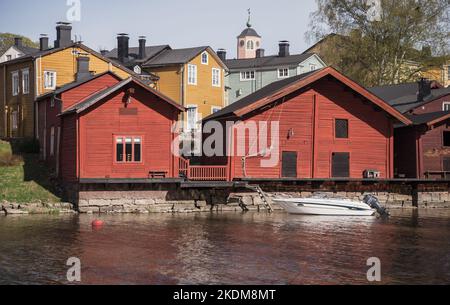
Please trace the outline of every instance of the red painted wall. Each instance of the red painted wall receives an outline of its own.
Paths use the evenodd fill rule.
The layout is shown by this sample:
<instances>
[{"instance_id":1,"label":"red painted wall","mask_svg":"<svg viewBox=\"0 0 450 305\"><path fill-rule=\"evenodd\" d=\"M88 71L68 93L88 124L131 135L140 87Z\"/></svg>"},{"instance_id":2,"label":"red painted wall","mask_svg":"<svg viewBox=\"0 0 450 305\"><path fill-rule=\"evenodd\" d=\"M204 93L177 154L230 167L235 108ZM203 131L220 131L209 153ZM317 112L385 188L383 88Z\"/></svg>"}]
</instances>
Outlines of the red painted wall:
<instances>
[{"instance_id":1,"label":"red painted wall","mask_svg":"<svg viewBox=\"0 0 450 305\"><path fill-rule=\"evenodd\" d=\"M450 119L446 121L441 123L425 133L421 138L422 142L422 162L423 166L422 168L421 177L425 177L425 173L428 171L443 171L443 157L450 157L450 147L443 147L443 131L450 131Z\"/></svg>"},{"instance_id":2,"label":"red painted wall","mask_svg":"<svg viewBox=\"0 0 450 305\"><path fill-rule=\"evenodd\" d=\"M79 119L80 137L79 151L80 157L80 178L148 178L149 171L168 171L168 177L177 177L179 173L175 173L175 158L171 152L171 145L173 136L171 132L172 124L177 120L178 112L172 107L152 94L136 86L136 92L132 97L132 101L127 109L136 109L137 115L124 115L119 113L124 107L124 102L125 89L112 95L80 115ZM141 136L143 141L142 158L142 163L119 164L115 162L115 135L130 136Z\"/></svg>"},{"instance_id":3,"label":"red painted wall","mask_svg":"<svg viewBox=\"0 0 450 305\"><path fill-rule=\"evenodd\" d=\"M435 100L413 110L412 113L415 114L420 114L436 112L443 111L443 103L446 102L450 102L450 94Z\"/></svg>"},{"instance_id":4,"label":"red painted wall","mask_svg":"<svg viewBox=\"0 0 450 305\"><path fill-rule=\"evenodd\" d=\"M316 83L306 92L298 92L286 99L286 101L269 110L263 111L245 119L245 123L251 120L260 121L280 120L280 156L282 151L298 152L298 159L297 170L298 178L331 178L331 157L333 152L350 152L350 178L363 178L363 170L370 169L381 171L381 178L391 178L393 174L393 124L384 111L376 111L371 102L364 102L360 96L354 94L336 81L321 80ZM262 158L258 157L247 160L247 178L281 178L281 160L276 167L269 168L260 168ZM336 139L334 135L334 119L349 119L349 139ZM242 163L242 157L236 156L231 159L231 175L235 178L244 178ZM254 139L249 140L247 133L246 137L247 149L254 143ZM294 132L294 136L288 139L288 133L291 128ZM235 133L235 150L237 143L238 137Z\"/></svg>"},{"instance_id":5,"label":"red painted wall","mask_svg":"<svg viewBox=\"0 0 450 305\"><path fill-rule=\"evenodd\" d=\"M419 154L418 139L420 136L418 131L418 127L406 127L395 129L395 142L394 146L395 156L394 162L395 168L395 177L414 178L418 178L418 165L417 159Z\"/></svg>"}]
</instances>

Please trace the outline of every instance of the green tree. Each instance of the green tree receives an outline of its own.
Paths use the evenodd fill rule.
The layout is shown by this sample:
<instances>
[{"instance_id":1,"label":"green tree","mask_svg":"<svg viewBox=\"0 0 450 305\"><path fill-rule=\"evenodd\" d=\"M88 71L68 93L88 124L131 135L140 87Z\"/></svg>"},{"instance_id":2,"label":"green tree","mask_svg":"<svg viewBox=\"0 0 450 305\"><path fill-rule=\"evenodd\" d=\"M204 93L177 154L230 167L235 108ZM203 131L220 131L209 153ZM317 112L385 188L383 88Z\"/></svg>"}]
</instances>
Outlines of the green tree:
<instances>
[{"instance_id":1,"label":"green tree","mask_svg":"<svg viewBox=\"0 0 450 305\"><path fill-rule=\"evenodd\" d=\"M0 51L5 52L10 46L14 45L14 38L18 37L22 37L23 43L23 45L29 47L37 48L39 47L39 43L33 42L30 38L24 37L25 36L9 33L0 33Z\"/></svg>"},{"instance_id":2,"label":"green tree","mask_svg":"<svg viewBox=\"0 0 450 305\"><path fill-rule=\"evenodd\" d=\"M307 38L316 41L331 33L335 33L332 40L322 46L321 54L328 63L334 66L345 74L367 86L373 86L390 84L413 80L419 76L418 72L426 70L431 67L439 66L449 59L450 28L449 17L450 0L317 0L318 10L311 14L311 29L307 34Z\"/></svg>"}]
</instances>

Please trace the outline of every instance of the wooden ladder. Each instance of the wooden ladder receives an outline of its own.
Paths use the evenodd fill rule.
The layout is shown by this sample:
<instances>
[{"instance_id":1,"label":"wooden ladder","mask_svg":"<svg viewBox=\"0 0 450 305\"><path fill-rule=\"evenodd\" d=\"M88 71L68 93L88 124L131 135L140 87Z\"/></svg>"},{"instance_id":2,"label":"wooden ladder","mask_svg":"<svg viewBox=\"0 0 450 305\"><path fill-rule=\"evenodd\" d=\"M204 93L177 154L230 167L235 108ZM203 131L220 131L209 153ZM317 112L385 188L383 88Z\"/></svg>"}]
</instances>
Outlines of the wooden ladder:
<instances>
[{"instance_id":1,"label":"wooden ladder","mask_svg":"<svg viewBox=\"0 0 450 305\"><path fill-rule=\"evenodd\" d=\"M262 200L264 204L265 207L269 213L273 213L273 209L265 193L261 188L259 185L248 185L245 187L251 190L256 191Z\"/></svg>"}]
</instances>

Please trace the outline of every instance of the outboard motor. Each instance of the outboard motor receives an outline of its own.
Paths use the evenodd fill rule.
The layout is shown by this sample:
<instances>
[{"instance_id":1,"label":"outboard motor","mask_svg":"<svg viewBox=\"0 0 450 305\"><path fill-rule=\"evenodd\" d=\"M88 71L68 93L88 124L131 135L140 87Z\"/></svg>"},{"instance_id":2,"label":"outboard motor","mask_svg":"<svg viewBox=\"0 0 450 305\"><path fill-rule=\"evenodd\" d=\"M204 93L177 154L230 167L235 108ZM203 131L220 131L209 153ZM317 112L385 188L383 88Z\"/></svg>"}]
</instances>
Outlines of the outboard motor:
<instances>
[{"instance_id":1,"label":"outboard motor","mask_svg":"<svg viewBox=\"0 0 450 305\"><path fill-rule=\"evenodd\" d=\"M382 216L386 216L386 217L390 215L387 209L381 206L379 199L372 195L366 195L363 200L364 204L365 203L372 208L377 210L378 213Z\"/></svg>"}]
</instances>

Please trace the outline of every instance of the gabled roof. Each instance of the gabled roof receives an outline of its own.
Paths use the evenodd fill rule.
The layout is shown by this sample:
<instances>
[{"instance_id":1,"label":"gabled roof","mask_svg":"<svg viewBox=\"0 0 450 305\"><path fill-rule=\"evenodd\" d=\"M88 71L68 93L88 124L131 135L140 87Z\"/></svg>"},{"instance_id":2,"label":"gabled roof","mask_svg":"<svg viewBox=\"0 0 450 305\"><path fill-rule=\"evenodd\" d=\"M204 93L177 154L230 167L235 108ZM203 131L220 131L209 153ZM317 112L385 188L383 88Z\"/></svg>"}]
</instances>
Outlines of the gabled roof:
<instances>
[{"instance_id":1,"label":"gabled roof","mask_svg":"<svg viewBox=\"0 0 450 305\"><path fill-rule=\"evenodd\" d=\"M4 54L9 50L13 48L17 50L19 52L23 53L23 55L29 55L34 53L39 52L39 49L25 46L22 46L12 45L4 49L3 50L2 52L0 49L0 56Z\"/></svg>"},{"instance_id":2,"label":"gabled roof","mask_svg":"<svg viewBox=\"0 0 450 305\"><path fill-rule=\"evenodd\" d=\"M143 62L148 60L163 51L167 49L171 49L169 45L159 45L157 46L147 46L146 49L146 56L147 57L142 60L138 59L139 51L139 47L133 47L129 48L130 60L136 62ZM105 55L106 57L111 58L117 59L118 57L118 50L116 47Z\"/></svg>"},{"instance_id":3,"label":"gabled roof","mask_svg":"<svg viewBox=\"0 0 450 305\"><path fill-rule=\"evenodd\" d=\"M303 74L273 83L228 106L204 119L205 121L214 119L223 118L231 116L241 117L267 105L289 94L306 87L311 84L327 76L331 76L338 80L371 102L376 105L401 122L410 125L411 121L384 101L371 93L362 86L346 77L331 67L325 68Z\"/></svg>"},{"instance_id":4,"label":"gabled roof","mask_svg":"<svg viewBox=\"0 0 450 305\"><path fill-rule=\"evenodd\" d=\"M137 85L146 90L154 94L166 102L180 111L185 111L185 108L177 103L171 99L165 96L159 92L147 86L137 79L130 77L124 80L123 80L112 86L102 90L93 94L81 101L65 110L61 115L65 115L73 113L80 113L94 105L110 95L115 92L119 90L125 86L132 83Z\"/></svg>"},{"instance_id":5,"label":"gabled roof","mask_svg":"<svg viewBox=\"0 0 450 305\"><path fill-rule=\"evenodd\" d=\"M169 49L162 52L156 56L152 58L143 64L143 67L147 67L150 68L167 66L185 64L189 62L200 54L205 51L209 51L222 66L226 69L226 66L220 59L217 55L210 47L206 46L189 48L177 49Z\"/></svg>"},{"instance_id":6,"label":"gabled roof","mask_svg":"<svg viewBox=\"0 0 450 305\"><path fill-rule=\"evenodd\" d=\"M242 31L242 32L238 37L238 38L249 37L256 37L261 38L261 37L253 28L249 27L248 27Z\"/></svg>"},{"instance_id":7,"label":"gabled roof","mask_svg":"<svg viewBox=\"0 0 450 305\"><path fill-rule=\"evenodd\" d=\"M13 64L29 60L33 60L37 58L42 57L70 48L79 48L105 61L135 77L139 77L140 76L122 64L118 62L106 57L95 51L83 44L78 42L76 42L67 46L58 48L54 48L42 51L40 51L24 56L18 58L7 62L0 63L0 66Z\"/></svg>"},{"instance_id":8,"label":"gabled roof","mask_svg":"<svg viewBox=\"0 0 450 305\"><path fill-rule=\"evenodd\" d=\"M392 106L402 113L406 113L416 108L429 103L433 101L446 95L450 95L450 88L440 88L431 90L431 94L425 97L421 100L418 99L418 83L405 83L401 84L382 86L378 87L370 88L368 90L386 101Z\"/></svg>"},{"instance_id":9,"label":"gabled roof","mask_svg":"<svg viewBox=\"0 0 450 305\"><path fill-rule=\"evenodd\" d=\"M425 124L429 126L432 126L445 120L450 118L450 111L439 111L441 112L436 112L428 113L417 115L410 114L406 115L413 123L413 125L420 125Z\"/></svg>"},{"instance_id":10,"label":"gabled roof","mask_svg":"<svg viewBox=\"0 0 450 305\"><path fill-rule=\"evenodd\" d=\"M274 55L275 56L267 56L258 58L246 59L234 59L226 60L225 63L230 70L239 69L261 68L270 67L276 67L290 65L298 65L305 61L313 56L318 56L319 60L323 62L317 54L311 53L305 54L299 54L282 57Z\"/></svg>"},{"instance_id":11,"label":"gabled roof","mask_svg":"<svg viewBox=\"0 0 450 305\"><path fill-rule=\"evenodd\" d=\"M116 74L111 71L105 71L105 72L89 76L89 77L69 83L61 87L59 87L54 91L49 92L45 94L41 95L37 97L36 101L39 101L51 96L55 96L60 94L77 87L81 85L96 79L103 76L107 74L114 76L117 80L121 80L121 78Z\"/></svg>"}]
</instances>

